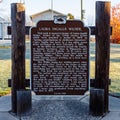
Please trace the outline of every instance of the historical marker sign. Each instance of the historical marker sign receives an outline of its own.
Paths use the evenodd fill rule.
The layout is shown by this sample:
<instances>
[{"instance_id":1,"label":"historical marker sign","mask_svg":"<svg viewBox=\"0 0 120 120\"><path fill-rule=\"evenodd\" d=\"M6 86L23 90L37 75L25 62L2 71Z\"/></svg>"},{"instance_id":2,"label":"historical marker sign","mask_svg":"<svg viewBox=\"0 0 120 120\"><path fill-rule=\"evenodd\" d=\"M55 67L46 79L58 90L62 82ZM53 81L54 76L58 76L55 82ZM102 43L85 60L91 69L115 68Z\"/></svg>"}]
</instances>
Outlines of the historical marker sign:
<instances>
[{"instance_id":1,"label":"historical marker sign","mask_svg":"<svg viewBox=\"0 0 120 120\"><path fill-rule=\"evenodd\" d=\"M67 20L65 24L55 24L54 21L40 21L37 25L37 26L32 28L31 31L31 70L32 88L35 93L39 95L81 95L85 93L88 90L89 86L89 29L86 27L84 27L82 22L80 21L68 21Z\"/></svg>"}]
</instances>

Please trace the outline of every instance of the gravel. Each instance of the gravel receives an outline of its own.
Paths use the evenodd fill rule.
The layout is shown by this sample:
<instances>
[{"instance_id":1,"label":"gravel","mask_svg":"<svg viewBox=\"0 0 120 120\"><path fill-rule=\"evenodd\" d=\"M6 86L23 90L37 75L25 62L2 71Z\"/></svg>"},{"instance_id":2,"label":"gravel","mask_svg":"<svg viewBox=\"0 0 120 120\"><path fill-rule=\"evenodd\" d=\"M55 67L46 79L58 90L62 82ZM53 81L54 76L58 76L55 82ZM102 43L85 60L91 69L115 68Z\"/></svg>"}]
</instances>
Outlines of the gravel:
<instances>
[{"instance_id":1,"label":"gravel","mask_svg":"<svg viewBox=\"0 0 120 120\"><path fill-rule=\"evenodd\" d=\"M27 114L26 115L21 117L20 120L100 120L103 118L101 117L94 117L89 114L89 104L82 102L79 100L36 100L33 102L32 109L31 113Z\"/></svg>"}]
</instances>

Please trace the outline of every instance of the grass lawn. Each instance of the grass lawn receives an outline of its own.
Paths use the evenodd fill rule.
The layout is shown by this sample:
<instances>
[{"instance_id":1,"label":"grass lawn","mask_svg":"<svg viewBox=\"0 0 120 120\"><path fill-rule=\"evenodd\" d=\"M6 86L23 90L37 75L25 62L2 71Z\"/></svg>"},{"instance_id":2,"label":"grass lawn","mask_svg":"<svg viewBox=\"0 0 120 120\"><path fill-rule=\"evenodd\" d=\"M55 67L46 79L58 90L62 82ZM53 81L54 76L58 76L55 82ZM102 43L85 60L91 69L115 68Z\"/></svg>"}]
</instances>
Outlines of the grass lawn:
<instances>
[{"instance_id":1,"label":"grass lawn","mask_svg":"<svg viewBox=\"0 0 120 120\"><path fill-rule=\"evenodd\" d=\"M10 46L6 47L5 45L5 47L0 45L0 96L6 94L6 93L10 93L10 88L7 87L7 81L10 77L11 79L11 48ZM110 92L117 94L120 96L120 45L112 44L111 45L110 63L110 74L111 84L109 88ZM94 78L95 68L95 45L92 41L90 45L90 78ZM30 64L29 49L28 50L29 46L28 44L26 47L27 48L26 57L26 78L30 78Z\"/></svg>"},{"instance_id":2,"label":"grass lawn","mask_svg":"<svg viewBox=\"0 0 120 120\"><path fill-rule=\"evenodd\" d=\"M11 75L10 71L11 72L10 68L11 66L11 61L9 60L0 60L0 96L1 96L7 93L10 93L10 88L7 87L7 80L9 77L10 75L11 77L10 73Z\"/></svg>"},{"instance_id":3,"label":"grass lawn","mask_svg":"<svg viewBox=\"0 0 120 120\"><path fill-rule=\"evenodd\" d=\"M10 93L11 89L12 88L8 88L8 79L11 78L11 60L0 60L0 96L1 96L7 93ZM30 64L30 60L26 59L26 78L30 78L30 66L29 68Z\"/></svg>"}]
</instances>

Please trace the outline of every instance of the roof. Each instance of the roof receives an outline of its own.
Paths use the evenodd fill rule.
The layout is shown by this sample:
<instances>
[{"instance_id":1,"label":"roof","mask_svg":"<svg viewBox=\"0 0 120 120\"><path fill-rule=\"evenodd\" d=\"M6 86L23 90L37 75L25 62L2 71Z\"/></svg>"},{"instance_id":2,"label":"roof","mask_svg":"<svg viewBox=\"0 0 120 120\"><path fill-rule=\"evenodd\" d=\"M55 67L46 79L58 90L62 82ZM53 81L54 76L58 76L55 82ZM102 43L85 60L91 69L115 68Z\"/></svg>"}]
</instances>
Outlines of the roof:
<instances>
[{"instance_id":1,"label":"roof","mask_svg":"<svg viewBox=\"0 0 120 120\"><path fill-rule=\"evenodd\" d=\"M36 16L41 15L48 12L52 12L63 16L67 16L64 14L54 10L49 9L38 13L36 13L32 15L30 15L31 19L35 18Z\"/></svg>"},{"instance_id":2,"label":"roof","mask_svg":"<svg viewBox=\"0 0 120 120\"><path fill-rule=\"evenodd\" d=\"M1 14L0 12L0 22L11 22L10 16L5 14Z\"/></svg>"},{"instance_id":3,"label":"roof","mask_svg":"<svg viewBox=\"0 0 120 120\"><path fill-rule=\"evenodd\" d=\"M4 21L6 20L1 17L0 18L0 21Z\"/></svg>"}]
</instances>

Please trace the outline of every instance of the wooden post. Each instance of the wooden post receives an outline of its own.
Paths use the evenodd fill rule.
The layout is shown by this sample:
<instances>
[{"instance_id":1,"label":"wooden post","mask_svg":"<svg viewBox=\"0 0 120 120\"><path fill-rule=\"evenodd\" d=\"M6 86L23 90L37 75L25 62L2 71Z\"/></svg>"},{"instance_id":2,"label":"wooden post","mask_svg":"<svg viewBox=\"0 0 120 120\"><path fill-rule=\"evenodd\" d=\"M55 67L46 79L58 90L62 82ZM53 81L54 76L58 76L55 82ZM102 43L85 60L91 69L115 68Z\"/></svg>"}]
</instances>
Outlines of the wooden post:
<instances>
[{"instance_id":1,"label":"wooden post","mask_svg":"<svg viewBox=\"0 0 120 120\"><path fill-rule=\"evenodd\" d=\"M20 3L12 3L11 6L11 16L12 28L11 26L12 34L12 111L13 113L17 113L17 91L23 89L24 91L25 87L25 11L24 4Z\"/></svg>"},{"instance_id":2,"label":"wooden post","mask_svg":"<svg viewBox=\"0 0 120 120\"><path fill-rule=\"evenodd\" d=\"M20 117L25 115L30 112L31 112L31 108L32 110L31 105L32 107L31 102L31 91L29 90L20 90L18 91L17 92L17 116L21 116Z\"/></svg>"},{"instance_id":3,"label":"wooden post","mask_svg":"<svg viewBox=\"0 0 120 120\"><path fill-rule=\"evenodd\" d=\"M108 112L108 104L109 104L108 100L109 94L108 95L109 89L108 90L109 82L109 65L110 49L110 8L111 4L112 3L108 2L97 1L96 4L96 54L95 75L95 88L100 89L104 89L104 97L100 97L99 95L99 99L100 99L104 98L103 105L104 105L104 109L102 107L98 109L103 109L103 111L101 111L101 113L105 113ZM98 100L98 96L93 97L94 99L91 98L91 95L89 100L94 101L89 104L93 103ZM93 112L95 111L91 109L91 112ZM93 104L89 106L94 106L94 104ZM96 115L100 115L98 114L96 113ZM95 106L98 107L100 106Z\"/></svg>"},{"instance_id":4,"label":"wooden post","mask_svg":"<svg viewBox=\"0 0 120 120\"><path fill-rule=\"evenodd\" d=\"M90 91L90 104L89 102L90 106L90 110L92 111L90 111L92 115L97 116L103 115L104 113L104 89L91 88Z\"/></svg>"}]
</instances>

